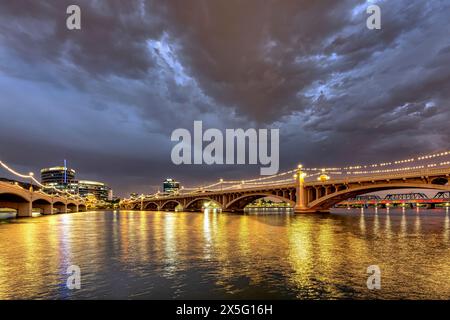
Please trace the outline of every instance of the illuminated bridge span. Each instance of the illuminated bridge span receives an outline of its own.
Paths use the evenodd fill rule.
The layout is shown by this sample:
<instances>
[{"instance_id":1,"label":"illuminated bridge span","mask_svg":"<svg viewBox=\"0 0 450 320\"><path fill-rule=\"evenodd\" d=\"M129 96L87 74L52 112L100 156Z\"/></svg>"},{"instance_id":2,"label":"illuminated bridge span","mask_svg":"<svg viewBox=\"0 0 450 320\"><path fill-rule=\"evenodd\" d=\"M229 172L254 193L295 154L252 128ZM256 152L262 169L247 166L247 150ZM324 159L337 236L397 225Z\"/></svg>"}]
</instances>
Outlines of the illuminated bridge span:
<instances>
[{"instance_id":1,"label":"illuminated bridge span","mask_svg":"<svg viewBox=\"0 0 450 320\"><path fill-rule=\"evenodd\" d=\"M198 188L193 191L165 196L157 194L134 199L125 200L121 202L121 208L132 210L172 210L176 208L187 211L192 210L200 210L205 202L211 202L224 211L242 211L247 205L260 198L269 197L275 197L290 204L294 209L296 213L329 212L330 208L343 201L364 194L383 190L412 188L431 189L443 191L450 191L449 181L450 169L450 163L442 163L438 169L433 165L387 170L372 170L368 172L361 172L329 173L338 176L332 178L324 173L326 169L318 169L319 173L308 175L307 169L299 166L294 177L277 182L259 182L265 178L248 180L230 187L224 187L222 181L208 187ZM286 173L294 173L293 170ZM321 172L322 174L316 179Z\"/></svg>"},{"instance_id":2,"label":"illuminated bridge span","mask_svg":"<svg viewBox=\"0 0 450 320\"><path fill-rule=\"evenodd\" d=\"M376 206L397 205L395 204L403 205L407 204L414 205L427 205L427 207L432 208L436 205L450 206L450 192L446 191L442 192L443 191L435 193L434 197L430 198L425 194L416 192L396 194L390 194L386 195L383 199L381 197L373 195L357 196L357 197L348 199L338 204L338 206L344 207L357 206L362 206L371 205Z\"/></svg>"},{"instance_id":3,"label":"illuminated bridge span","mask_svg":"<svg viewBox=\"0 0 450 320\"><path fill-rule=\"evenodd\" d=\"M84 201L80 199L72 199L59 195L50 195L40 191L27 190L19 185L1 181L0 184L0 208L6 208L15 210L17 212L17 216L22 217L27 217L32 216L32 212L37 210L43 214L63 213L70 212L86 211L86 206Z\"/></svg>"},{"instance_id":4,"label":"illuminated bridge span","mask_svg":"<svg viewBox=\"0 0 450 320\"><path fill-rule=\"evenodd\" d=\"M86 211L86 204L84 199L77 195L55 189L56 194L47 194L40 188L44 187L40 182L35 179L32 173L27 175L21 174L9 168L7 165L0 161L0 165L10 173L21 178L30 180L30 184L25 184L5 179L0 181L0 209L10 209L16 211L18 217L30 217L33 213L37 211L42 214L65 213L71 212ZM33 183L37 185L33 187Z\"/></svg>"}]
</instances>

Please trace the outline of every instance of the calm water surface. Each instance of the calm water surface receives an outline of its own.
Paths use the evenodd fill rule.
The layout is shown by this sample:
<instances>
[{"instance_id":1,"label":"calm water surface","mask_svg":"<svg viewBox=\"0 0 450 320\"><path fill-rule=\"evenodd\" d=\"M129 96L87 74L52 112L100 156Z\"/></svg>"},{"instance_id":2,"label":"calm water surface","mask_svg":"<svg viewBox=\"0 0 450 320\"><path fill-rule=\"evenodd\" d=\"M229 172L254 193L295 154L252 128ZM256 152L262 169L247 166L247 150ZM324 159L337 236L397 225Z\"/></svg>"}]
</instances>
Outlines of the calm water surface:
<instances>
[{"instance_id":1,"label":"calm water surface","mask_svg":"<svg viewBox=\"0 0 450 320\"><path fill-rule=\"evenodd\" d=\"M22 219L9 219L0 221L0 299L123 299L161 299L165 298L210 299L228 298L241 299L346 299L353 298L450 299L450 220L448 211L436 209L416 211L380 210L376 213L371 209L364 211L343 209L328 215L238 215L210 213L131 212L95 212L59 215ZM81 269L81 290L66 289L66 271L69 265L78 265ZM373 291L366 289L368 265L378 265L381 269L381 290Z\"/></svg>"}]
</instances>

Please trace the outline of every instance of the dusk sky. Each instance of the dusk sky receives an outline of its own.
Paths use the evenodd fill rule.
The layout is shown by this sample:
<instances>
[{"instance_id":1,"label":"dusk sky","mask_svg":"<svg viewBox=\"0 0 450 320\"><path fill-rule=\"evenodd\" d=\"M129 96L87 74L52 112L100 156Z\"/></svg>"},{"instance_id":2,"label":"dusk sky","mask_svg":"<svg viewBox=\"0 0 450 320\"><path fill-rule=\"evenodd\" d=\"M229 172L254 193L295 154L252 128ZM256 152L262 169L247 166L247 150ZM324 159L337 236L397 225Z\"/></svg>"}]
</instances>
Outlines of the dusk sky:
<instances>
[{"instance_id":1,"label":"dusk sky","mask_svg":"<svg viewBox=\"0 0 450 320\"><path fill-rule=\"evenodd\" d=\"M155 191L166 177L176 178L186 186L215 181L219 178L250 178L258 175L260 165L179 165L172 164L170 154L175 143L170 141L171 132L178 128L192 129L194 120L202 120L204 128L280 128L280 171L291 169L300 162L308 166L333 166L394 160L450 148L450 0L414 1L407 0L389 1L324 0L242 1L142 1L98 1L60 0L48 1L0 0L0 159L20 171L38 173L40 168L62 164L66 158L69 166L77 170L77 178L105 181L121 196L132 192L147 193ZM81 30L67 30L66 25L66 7L75 3L81 7ZM366 7L374 2L381 7L381 30L368 30Z\"/></svg>"}]
</instances>

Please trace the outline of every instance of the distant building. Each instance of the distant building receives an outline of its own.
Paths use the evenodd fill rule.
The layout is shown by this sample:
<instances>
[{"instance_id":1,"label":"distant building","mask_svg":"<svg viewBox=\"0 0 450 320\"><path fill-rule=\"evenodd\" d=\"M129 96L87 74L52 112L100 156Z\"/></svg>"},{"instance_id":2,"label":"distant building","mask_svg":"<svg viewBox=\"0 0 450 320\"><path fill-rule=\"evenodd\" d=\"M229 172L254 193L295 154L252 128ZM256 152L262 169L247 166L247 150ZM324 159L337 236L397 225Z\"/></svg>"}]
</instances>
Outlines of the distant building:
<instances>
[{"instance_id":1,"label":"distant building","mask_svg":"<svg viewBox=\"0 0 450 320\"><path fill-rule=\"evenodd\" d=\"M76 170L72 169L62 166L46 168L40 170L41 176L41 183L47 187L47 192L52 192L53 188L60 190L66 190L73 193L77 193L77 184L75 178Z\"/></svg>"},{"instance_id":2,"label":"distant building","mask_svg":"<svg viewBox=\"0 0 450 320\"><path fill-rule=\"evenodd\" d=\"M163 192L166 193L171 193L178 192L178 191L180 188L179 182L175 181L174 179L168 178L163 183Z\"/></svg>"},{"instance_id":3,"label":"distant building","mask_svg":"<svg viewBox=\"0 0 450 320\"><path fill-rule=\"evenodd\" d=\"M79 182L78 180L78 191L81 197L87 197L88 195L92 195L96 197L98 200L102 200L106 201L109 200L109 196L111 195L112 197L111 189L105 184L101 182L84 180L80 180Z\"/></svg>"}]
</instances>

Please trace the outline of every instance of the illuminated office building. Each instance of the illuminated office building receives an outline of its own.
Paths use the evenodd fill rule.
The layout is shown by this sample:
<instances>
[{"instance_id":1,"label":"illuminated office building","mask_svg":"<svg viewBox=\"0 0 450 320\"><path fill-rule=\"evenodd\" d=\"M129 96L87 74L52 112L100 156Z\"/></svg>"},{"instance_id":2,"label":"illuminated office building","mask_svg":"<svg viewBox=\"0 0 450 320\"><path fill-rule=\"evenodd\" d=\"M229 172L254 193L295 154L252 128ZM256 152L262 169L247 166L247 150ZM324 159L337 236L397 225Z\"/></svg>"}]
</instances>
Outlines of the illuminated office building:
<instances>
[{"instance_id":1,"label":"illuminated office building","mask_svg":"<svg viewBox=\"0 0 450 320\"><path fill-rule=\"evenodd\" d=\"M107 201L111 196L112 198L112 192L110 188L105 184L101 182L85 180L81 180L79 181L78 182L78 189L80 196L85 197L92 195L99 200Z\"/></svg>"},{"instance_id":2,"label":"illuminated office building","mask_svg":"<svg viewBox=\"0 0 450 320\"><path fill-rule=\"evenodd\" d=\"M62 166L53 167L41 169L40 173L41 175L41 183L46 186L46 192L52 193L56 192L53 188L63 191L63 190L68 191L72 193L77 193L77 184L75 178L76 170L72 169Z\"/></svg>"},{"instance_id":3,"label":"illuminated office building","mask_svg":"<svg viewBox=\"0 0 450 320\"><path fill-rule=\"evenodd\" d=\"M166 193L171 193L178 192L178 191L180 188L179 182L178 182L173 179L169 178L165 180L163 184L163 192Z\"/></svg>"}]
</instances>

